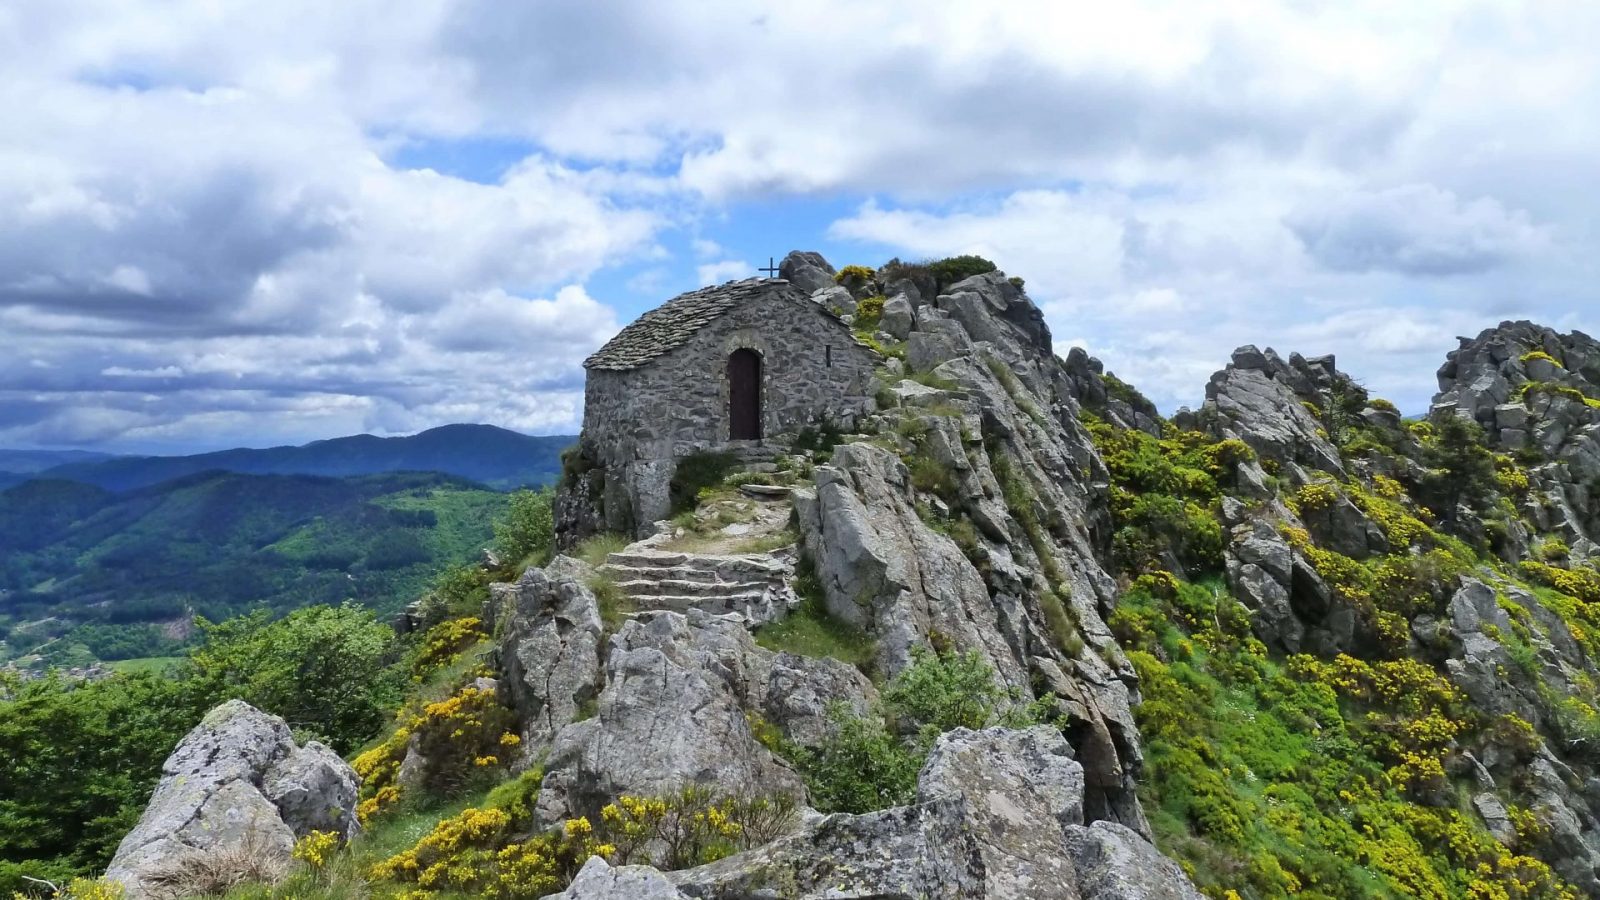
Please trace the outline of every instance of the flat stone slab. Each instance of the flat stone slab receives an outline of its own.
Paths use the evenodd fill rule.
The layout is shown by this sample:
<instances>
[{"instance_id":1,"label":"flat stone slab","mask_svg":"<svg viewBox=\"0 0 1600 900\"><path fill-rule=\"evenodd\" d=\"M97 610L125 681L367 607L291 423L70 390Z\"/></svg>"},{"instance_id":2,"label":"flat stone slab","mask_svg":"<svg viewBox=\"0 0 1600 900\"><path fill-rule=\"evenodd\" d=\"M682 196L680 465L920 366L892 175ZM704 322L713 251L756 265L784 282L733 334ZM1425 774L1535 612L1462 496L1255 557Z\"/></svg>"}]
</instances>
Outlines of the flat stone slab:
<instances>
[{"instance_id":1,"label":"flat stone slab","mask_svg":"<svg viewBox=\"0 0 1600 900\"><path fill-rule=\"evenodd\" d=\"M792 488L787 486L750 483L739 485L739 491L748 496L758 499L776 499L787 498L792 492Z\"/></svg>"}]
</instances>

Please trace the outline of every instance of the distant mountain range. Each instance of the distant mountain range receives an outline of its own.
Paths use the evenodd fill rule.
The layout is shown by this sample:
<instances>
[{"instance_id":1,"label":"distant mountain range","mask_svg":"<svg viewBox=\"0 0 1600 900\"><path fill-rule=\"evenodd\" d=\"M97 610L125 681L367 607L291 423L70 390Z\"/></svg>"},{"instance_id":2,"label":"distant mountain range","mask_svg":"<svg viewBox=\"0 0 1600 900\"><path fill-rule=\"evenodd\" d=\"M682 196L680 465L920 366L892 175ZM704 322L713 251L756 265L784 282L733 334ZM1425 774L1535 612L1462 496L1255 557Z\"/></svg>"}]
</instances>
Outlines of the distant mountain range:
<instances>
[{"instance_id":1,"label":"distant mountain range","mask_svg":"<svg viewBox=\"0 0 1600 900\"><path fill-rule=\"evenodd\" d=\"M41 450L16 450L0 449L0 474L9 475L26 475L41 472L57 466L75 463L91 463L115 458L113 454L74 450L61 451Z\"/></svg>"},{"instance_id":2,"label":"distant mountain range","mask_svg":"<svg viewBox=\"0 0 1600 900\"><path fill-rule=\"evenodd\" d=\"M0 451L0 489L33 478L76 481L114 491L134 490L211 470L245 474L308 475L343 477L402 471L428 471L453 475L503 490L554 483L560 472L560 452L577 440L574 436L529 436L491 425L448 425L405 437L350 436L302 445L257 449L237 449L185 456L161 457L111 456L80 451Z\"/></svg>"}]
</instances>

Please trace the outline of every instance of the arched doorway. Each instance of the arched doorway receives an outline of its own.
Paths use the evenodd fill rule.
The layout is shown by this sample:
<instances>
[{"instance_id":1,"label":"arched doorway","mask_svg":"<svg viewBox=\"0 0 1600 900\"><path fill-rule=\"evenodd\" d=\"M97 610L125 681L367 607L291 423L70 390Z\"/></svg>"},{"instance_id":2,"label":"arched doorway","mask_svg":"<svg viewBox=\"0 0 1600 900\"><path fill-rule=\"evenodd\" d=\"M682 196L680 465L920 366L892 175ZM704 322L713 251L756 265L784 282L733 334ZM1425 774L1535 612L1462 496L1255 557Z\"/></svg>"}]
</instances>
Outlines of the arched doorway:
<instances>
[{"instance_id":1,"label":"arched doorway","mask_svg":"<svg viewBox=\"0 0 1600 900\"><path fill-rule=\"evenodd\" d=\"M727 368L730 432L730 440L758 440L762 438L761 394L762 374L762 361L759 354L749 349L738 349L729 356Z\"/></svg>"}]
</instances>

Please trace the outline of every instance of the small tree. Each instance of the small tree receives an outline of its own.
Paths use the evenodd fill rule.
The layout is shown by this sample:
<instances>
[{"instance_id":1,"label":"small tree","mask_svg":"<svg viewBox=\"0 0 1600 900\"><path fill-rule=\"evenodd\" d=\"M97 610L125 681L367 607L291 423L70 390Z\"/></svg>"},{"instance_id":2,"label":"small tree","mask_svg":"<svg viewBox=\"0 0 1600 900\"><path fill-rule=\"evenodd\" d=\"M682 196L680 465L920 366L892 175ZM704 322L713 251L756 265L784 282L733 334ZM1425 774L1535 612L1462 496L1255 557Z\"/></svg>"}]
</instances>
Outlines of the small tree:
<instances>
[{"instance_id":1,"label":"small tree","mask_svg":"<svg viewBox=\"0 0 1600 900\"><path fill-rule=\"evenodd\" d=\"M202 695L218 702L236 697L283 718L292 726L326 737L340 752L348 752L378 733L399 701L404 677L398 665L399 651L393 630L377 621L372 611L348 603L337 607L317 606L301 609L276 622L269 622L267 610L214 625L201 620L206 642L191 654L192 682Z\"/></svg>"},{"instance_id":2,"label":"small tree","mask_svg":"<svg viewBox=\"0 0 1600 900\"><path fill-rule=\"evenodd\" d=\"M1425 489L1445 522L1455 521L1457 507L1464 501L1472 504L1491 491L1495 483L1494 458L1484 443L1484 432L1477 424L1454 414L1440 416L1435 422L1434 436L1424 446L1423 462L1431 470L1424 484Z\"/></svg>"},{"instance_id":3,"label":"small tree","mask_svg":"<svg viewBox=\"0 0 1600 900\"><path fill-rule=\"evenodd\" d=\"M537 491L523 490L512 493L507 511L494 525L496 544L509 564L531 559L536 564L544 563L554 545L553 494L546 488Z\"/></svg>"}]
</instances>

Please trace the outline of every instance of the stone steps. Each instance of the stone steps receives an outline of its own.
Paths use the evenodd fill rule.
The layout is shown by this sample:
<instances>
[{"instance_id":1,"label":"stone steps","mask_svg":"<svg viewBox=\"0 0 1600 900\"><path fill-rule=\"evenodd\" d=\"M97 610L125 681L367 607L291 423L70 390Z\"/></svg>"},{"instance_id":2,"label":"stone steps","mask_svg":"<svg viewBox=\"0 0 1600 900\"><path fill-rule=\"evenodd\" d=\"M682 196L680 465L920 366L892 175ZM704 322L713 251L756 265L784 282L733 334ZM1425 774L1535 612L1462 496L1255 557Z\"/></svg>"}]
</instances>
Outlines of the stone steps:
<instances>
[{"instance_id":1,"label":"stone steps","mask_svg":"<svg viewBox=\"0 0 1600 900\"><path fill-rule=\"evenodd\" d=\"M652 549L636 545L611 555L598 571L614 580L639 611L658 610L684 611L697 609L716 614L732 612L742 615L752 627L782 616L797 601L788 583L794 569L790 561L772 554L704 555Z\"/></svg>"}]
</instances>

